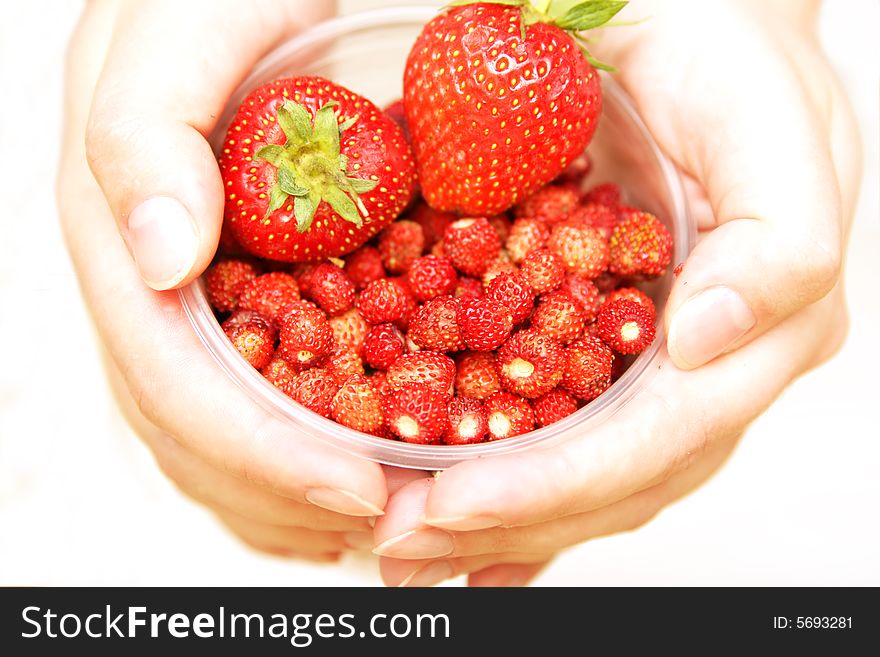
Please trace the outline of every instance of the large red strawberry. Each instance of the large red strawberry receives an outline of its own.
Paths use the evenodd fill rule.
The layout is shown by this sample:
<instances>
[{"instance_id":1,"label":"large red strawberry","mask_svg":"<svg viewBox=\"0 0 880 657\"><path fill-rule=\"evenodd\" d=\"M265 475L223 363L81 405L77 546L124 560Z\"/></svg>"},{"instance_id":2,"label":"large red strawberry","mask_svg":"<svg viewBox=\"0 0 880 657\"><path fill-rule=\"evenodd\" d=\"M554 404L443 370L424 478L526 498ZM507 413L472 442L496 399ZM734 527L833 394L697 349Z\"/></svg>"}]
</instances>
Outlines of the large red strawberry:
<instances>
[{"instance_id":1,"label":"large red strawberry","mask_svg":"<svg viewBox=\"0 0 880 657\"><path fill-rule=\"evenodd\" d=\"M557 176L584 151L593 134L601 111L601 87L594 65L602 67L585 52L580 31L604 24L627 3L586 1L565 11L572 3L561 0L496 0L488 2L455 2L426 25L408 56L404 80L406 116L418 165L423 197L433 208L473 216L488 216L511 208Z\"/></svg>"},{"instance_id":2,"label":"large red strawberry","mask_svg":"<svg viewBox=\"0 0 880 657\"><path fill-rule=\"evenodd\" d=\"M313 260L346 254L357 248L398 216L412 198L415 186L415 166L411 151L398 125L370 101L321 77L305 76L275 80L254 90L244 99L227 133L219 163L225 186L225 220L234 236L248 252L267 258L289 262Z\"/></svg>"}]
</instances>

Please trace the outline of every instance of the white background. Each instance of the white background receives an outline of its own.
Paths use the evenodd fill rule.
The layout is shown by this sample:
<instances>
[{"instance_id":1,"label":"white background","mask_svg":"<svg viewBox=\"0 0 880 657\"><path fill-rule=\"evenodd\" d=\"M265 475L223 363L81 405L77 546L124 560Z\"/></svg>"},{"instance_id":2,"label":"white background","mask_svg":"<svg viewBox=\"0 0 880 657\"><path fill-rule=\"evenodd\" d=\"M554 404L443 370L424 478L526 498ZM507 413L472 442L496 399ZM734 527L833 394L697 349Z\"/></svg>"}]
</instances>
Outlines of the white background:
<instances>
[{"instance_id":1,"label":"white background","mask_svg":"<svg viewBox=\"0 0 880 657\"><path fill-rule=\"evenodd\" d=\"M375 585L380 582L371 557L350 557L340 566L314 566L256 555L225 533L207 512L185 499L158 473L149 455L117 415L107 392L89 324L59 235L53 192L61 117L61 78L65 43L80 9L79 2L4 2L0 14L0 344L0 584L225 585ZM880 585L880 437L877 408L878 336L880 332L878 185L878 57L875 32L880 16L876 0L829 1L820 23L823 40L849 91L860 120L865 151L865 178L846 271L853 330L843 352L831 363L794 384L750 430L726 468L703 489L670 508L642 530L581 545L560 557L536 582L545 585ZM386 3L379 0L342 0L343 12Z\"/></svg>"}]
</instances>

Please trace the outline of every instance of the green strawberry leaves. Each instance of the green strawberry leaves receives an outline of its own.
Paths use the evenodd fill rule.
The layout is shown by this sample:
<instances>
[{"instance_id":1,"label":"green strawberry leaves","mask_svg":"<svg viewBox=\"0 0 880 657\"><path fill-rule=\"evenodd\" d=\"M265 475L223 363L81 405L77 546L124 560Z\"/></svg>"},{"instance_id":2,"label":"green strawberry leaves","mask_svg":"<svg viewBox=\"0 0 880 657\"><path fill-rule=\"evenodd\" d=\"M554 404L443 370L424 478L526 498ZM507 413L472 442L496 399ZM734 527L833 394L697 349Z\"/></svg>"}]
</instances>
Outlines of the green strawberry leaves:
<instances>
[{"instance_id":1,"label":"green strawberry leaves","mask_svg":"<svg viewBox=\"0 0 880 657\"><path fill-rule=\"evenodd\" d=\"M264 160L276 168L276 183L270 191L268 206L264 219L287 204L292 196L297 231L303 233L309 229L321 202L325 202L342 218L360 227L369 213L358 195L372 191L378 182L351 177L348 171L348 158L341 153L340 135L357 122L358 116L350 117L340 123L335 112L336 102L330 101L317 110L313 121L306 107L287 99L277 110L277 120L286 138L285 144L271 144L258 149L256 157Z\"/></svg>"},{"instance_id":2,"label":"green strawberry leaves","mask_svg":"<svg viewBox=\"0 0 880 657\"><path fill-rule=\"evenodd\" d=\"M627 2L620 0L588 0L575 6L560 18L556 19L555 24L565 30L582 31L597 28L607 23L626 6Z\"/></svg>"}]
</instances>

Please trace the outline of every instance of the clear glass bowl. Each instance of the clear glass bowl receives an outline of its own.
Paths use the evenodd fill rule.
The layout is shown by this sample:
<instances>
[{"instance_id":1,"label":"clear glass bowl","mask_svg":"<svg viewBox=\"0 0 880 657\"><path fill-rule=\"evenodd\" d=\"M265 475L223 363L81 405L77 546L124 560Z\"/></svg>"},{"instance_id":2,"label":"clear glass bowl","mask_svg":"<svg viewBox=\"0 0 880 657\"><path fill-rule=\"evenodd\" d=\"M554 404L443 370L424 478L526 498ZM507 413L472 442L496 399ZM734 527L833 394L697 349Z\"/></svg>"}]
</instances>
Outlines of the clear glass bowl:
<instances>
[{"instance_id":1,"label":"clear glass bowl","mask_svg":"<svg viewBox=\"0 0 880 657\"><path fill-rule=\"evenodd\" d=\"M494 442L459 446L409 444L362 434L320 416L293 402L241 358L223 333L207 301L201 279L181 291L181 301L199 337L224 371L254 400L290 425L291 433L306 434L360 456L394 466L432 470L444 469L464 460L523 451L539 444L544 445L586 432L611 417L641 390L665 341L660 325L654 342L604 394L564 420L524 435ZM327 77L383 106L402 96L403 71L407 54L422 26L434 16L436 9L421 7L398 7L360 13L328 21L280 45L256 65L251 74L234 93L211 139L216 151L239 104L250 90L271 79L300 74L314 74ZM588 151L594 164L590 182L614 181L622 186L629 202L652 212L667 223L675 242L673 263L683 262L696 239L678 171L659 149L625 92L608 76L603 78L604 112ZM645 288L657 303L659 318L672 283L670 272Z\"/></svg>"}]
</instances>

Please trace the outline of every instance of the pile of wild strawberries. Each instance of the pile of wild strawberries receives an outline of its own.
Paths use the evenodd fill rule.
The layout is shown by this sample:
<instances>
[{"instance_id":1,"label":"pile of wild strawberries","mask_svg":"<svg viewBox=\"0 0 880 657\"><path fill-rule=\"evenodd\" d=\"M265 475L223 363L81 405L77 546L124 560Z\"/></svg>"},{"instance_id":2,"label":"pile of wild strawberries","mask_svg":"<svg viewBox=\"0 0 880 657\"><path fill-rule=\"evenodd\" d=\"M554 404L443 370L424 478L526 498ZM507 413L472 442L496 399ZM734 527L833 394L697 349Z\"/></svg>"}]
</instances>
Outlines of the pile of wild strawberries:
<instances>
[{"instance_id":1,"label":"pile of wild strawberries","mask_svg":"<svg viewBox=\"0 0 880 657\"><path fill-rule=\"evenodd\" d=\"M403 99L383 111L354 92L316 75L279 79L255 89L241 102L218 159L226 196L221 255L206 275L207 296L232 344L268 381L309 410L363 433L415 443L465 444L507 438L556 422L601 395L656 335L653 301L634 285L665 273L672 257L672 237L659 218L622 202L620 189L610 182L586 189L590 164L585 152L601 115L602 96L596 61L585 50L582 31L606 22L625 2L597 12L591 2L567 10L554 0L538 5L522 0L458 3L443 10L422 30L407 59Z\"/></svg>"},{"instance_id":2,"label":"pile of wild strawberries","mask_svg":"<svg viewBox=\"0 0 880 657\"><path fill-rule=\"evenodd\" d=\"M368 243L342 259L290 265L230 256L217 261L207 274L207 295L233 345L264 377L304 407L364 433L418 443L464 444L507 438L556 422L603 393L624 370L625 356L641 352L654 341L655 309L652 300L631 283L661 275L670 265L673 238L654 215L622 204L617 186L604 183L582 194L576 175L587 166L581 161L556 184L547 185L508 214L462 219L420 203Z\"/></svg>"}]
</instances>

